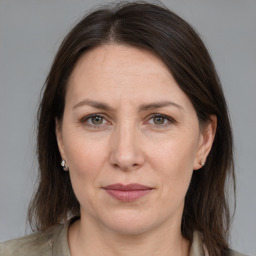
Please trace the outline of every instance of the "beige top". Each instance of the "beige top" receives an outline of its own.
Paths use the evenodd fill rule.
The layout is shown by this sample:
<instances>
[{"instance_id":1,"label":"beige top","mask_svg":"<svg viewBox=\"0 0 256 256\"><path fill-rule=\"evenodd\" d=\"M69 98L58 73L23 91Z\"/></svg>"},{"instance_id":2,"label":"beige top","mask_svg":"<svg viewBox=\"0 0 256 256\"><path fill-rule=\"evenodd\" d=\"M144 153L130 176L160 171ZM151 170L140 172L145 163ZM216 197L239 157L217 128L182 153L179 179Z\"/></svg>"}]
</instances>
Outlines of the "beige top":
<instances>
[{"instance_id":1,"label":"beige top","mask_svg":"<svg viewBox=\"0 0 256 256\"><path fill-rule=\"evenodd\" d=\"M52 228L46 232L39 232L26 236L16 239L1 243L0 244L0 256L71 256L68 243L68 228L70 224L70 221L65 224L58 225ZM207 252L204 250L202 242L200 236L199 232L194 232L193 236L193 240L190 253L190 256L208 256ZM232 251L231 256L246 256L239 253Z\"/></svg>"}]
</instances>

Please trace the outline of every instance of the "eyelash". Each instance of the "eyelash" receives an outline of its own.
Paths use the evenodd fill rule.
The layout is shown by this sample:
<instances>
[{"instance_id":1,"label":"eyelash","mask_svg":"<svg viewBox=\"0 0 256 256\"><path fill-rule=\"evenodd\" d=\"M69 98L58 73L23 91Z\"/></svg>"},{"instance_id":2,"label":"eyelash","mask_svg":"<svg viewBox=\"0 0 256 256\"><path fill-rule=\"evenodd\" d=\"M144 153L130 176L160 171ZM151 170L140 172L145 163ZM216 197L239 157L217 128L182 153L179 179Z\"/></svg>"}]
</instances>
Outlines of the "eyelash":
<instances>
[{"instance_id":1,"label":"eyelash","mask_svg":"<svg viewBox=\"0 0 256 256\"><path fill-rule=\"evenodd\" d=\"M161 124L157 124L153 123L152 125L153 125L158 128L163 128L167 127L171 124L175 124L177 123L174 119L169 116L162 114L156 113L154 113L150 115L148 120L150 120L154 118L163 118L165 120L164 123L167 119L167 123Z\"/></svg>"},{"instance_id":2,"label":"eyelash","mask_svg":"<svg viewBox=\"0 0 256 256\"><path fill-rule=\"evenodd\" d=\"M92 124L88 123L88 120L94 118L94 117L98 117L102 118L106 121L105 115L103 114L92 114L88 115L80 119L79 122L86 125L87 126L94 128L101 128L101 125L103 124L95 125L97 124Z\"/></svg>"},{"instance_id":3,"label":"eyelash","mask_svg":"<svg viewBox=\"0 0 256 256\"><path fill-rule=\"evenodd\" d=\"M167 119L167 123L161 124L157 124L153 123L152 125L158 128L163 128L167 127L171 124L177 124L177 122L172 118L166 115L157 113L153 113L147 117L147 122L152 119L155 118L162 118L165 120L164 123ZM104 119L104 120L108 122L104 114L98 113L100 114L91 114L84 117L79 120L79 122L86 125L87 126L98 129L102 127L101 126L104 124L99 124L99 125L88 123L88 119L89 120L95 117L99 117Z\"/></svg>"}]
</instances>

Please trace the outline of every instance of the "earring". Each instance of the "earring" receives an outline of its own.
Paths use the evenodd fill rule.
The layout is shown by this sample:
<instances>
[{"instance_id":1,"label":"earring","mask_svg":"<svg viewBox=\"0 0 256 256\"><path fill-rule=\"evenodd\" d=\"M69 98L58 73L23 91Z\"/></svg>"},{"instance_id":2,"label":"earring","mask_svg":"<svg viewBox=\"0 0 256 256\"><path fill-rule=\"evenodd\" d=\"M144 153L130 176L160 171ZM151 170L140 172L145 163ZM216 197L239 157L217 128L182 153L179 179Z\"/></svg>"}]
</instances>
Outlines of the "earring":
<instances>
[{"instance_id":1,"label":"earring","mask_svg":"<svg viewBox=\"0 0 256 256\"><path fill-rule=\"evenodd\" d=\"M62 166L64 171L68 171L69 169L68 165L67 167L66 165L66 161L63 159L61 162L61 166Z\"/></svg>"},{"instance_id":2,"label":"earring","mask_svg":"<svg viewBox=\"0 0 256 256\"><path fill-rule=\"evenodd\" d=\"M204 160L200 160L199 163L201 166L204 166L205 164L206 163L202 161Z\"/></svg>"}]
</instances>

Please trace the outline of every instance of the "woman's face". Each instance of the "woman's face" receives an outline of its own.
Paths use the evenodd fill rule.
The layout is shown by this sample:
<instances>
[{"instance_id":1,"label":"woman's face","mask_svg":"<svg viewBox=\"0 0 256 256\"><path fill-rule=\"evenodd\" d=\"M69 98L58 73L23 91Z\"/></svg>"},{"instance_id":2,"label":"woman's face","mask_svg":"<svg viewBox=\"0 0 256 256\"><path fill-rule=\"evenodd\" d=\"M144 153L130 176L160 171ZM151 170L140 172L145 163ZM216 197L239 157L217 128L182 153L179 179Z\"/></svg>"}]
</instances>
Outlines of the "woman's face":
<instances>
[{"instance_id":1,"label":"woman's face","mask_svg":"<svg viewBox=\"0 0 256 256\"><path fill-rule=\"evenodd\" d=\"M174 227L180 224L184 203L184 198L188 188L193 170L200 168L200 160L204 161L210 149L214 134L214 127L211 123L205 128L204 133L200 132L197 115L189 99L178 86L171 74L161 60L149 52L128 46L118 45L104 45L87 52L79 61L75 67L70 79L67 91L63 119L61 124L57 123L56 131L60 152L69 169L72 185L76 196L81 206L81 218L89 220L102 228L125 234L136 234L152 230L167 224Z\"/></svg>"}]
</instances>

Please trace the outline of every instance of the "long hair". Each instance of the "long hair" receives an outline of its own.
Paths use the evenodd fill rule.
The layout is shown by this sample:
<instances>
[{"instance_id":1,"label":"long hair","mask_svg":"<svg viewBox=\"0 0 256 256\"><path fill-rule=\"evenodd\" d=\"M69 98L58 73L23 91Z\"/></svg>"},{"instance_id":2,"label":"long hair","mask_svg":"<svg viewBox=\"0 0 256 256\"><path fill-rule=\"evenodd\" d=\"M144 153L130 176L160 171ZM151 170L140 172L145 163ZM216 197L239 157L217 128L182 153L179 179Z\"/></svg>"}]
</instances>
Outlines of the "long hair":
<instances>
[{"instance_id":1,"label":"long hair","mask_svg":"<svg viewBox=\"0 0 256 256\"><path fill-rule=\"evenodd\" d=\"M226 191L228 177L233 178L233 187L235 192L235 179L233 161L233 148L232 135L227 107L220 82L209 54L199 36L189 24L167 8L153 4L142 2L133 2L108 6L89 13L76 25L64 39L54 60L45 84L40 106L38 112L38 126L37 149L39 167L38 188L29 206L28 217L33 230L45 230L50 227L67 220L70 216L80 216L80 206L74 194L68 172L64 172L60 166L61 158L57 144L55 132L55 122L56 118L61 121L65 105L65 97L68 81L76 63L86 51L98 46L111 43L127 45L146 50L153 53L163 61L181 89L189 98L195 108L200 125L206 123L212 114L217 116L218 123L214 141L206 163L200 170L193 173L192 180L186 195L181 227L182 235L192 241L193 230L198 230L201 234L210 256L220 256L229 255L228 234L230 223L230 215Z\"/></svg>"}]
</instances>

